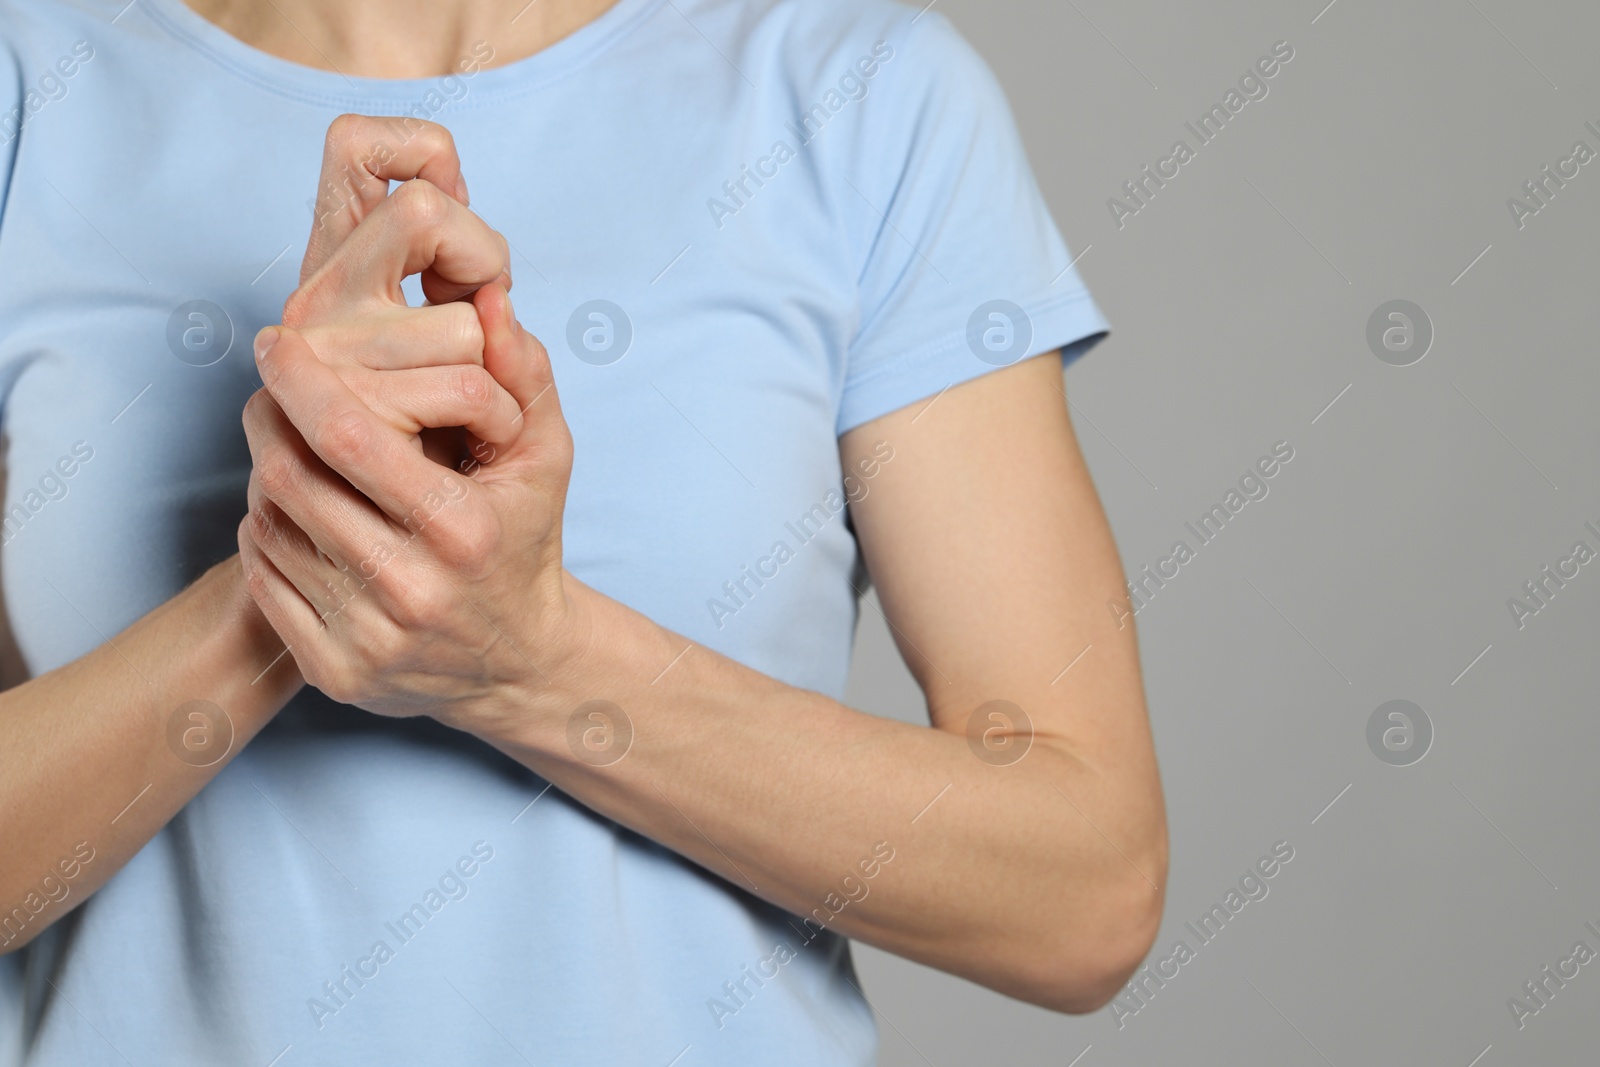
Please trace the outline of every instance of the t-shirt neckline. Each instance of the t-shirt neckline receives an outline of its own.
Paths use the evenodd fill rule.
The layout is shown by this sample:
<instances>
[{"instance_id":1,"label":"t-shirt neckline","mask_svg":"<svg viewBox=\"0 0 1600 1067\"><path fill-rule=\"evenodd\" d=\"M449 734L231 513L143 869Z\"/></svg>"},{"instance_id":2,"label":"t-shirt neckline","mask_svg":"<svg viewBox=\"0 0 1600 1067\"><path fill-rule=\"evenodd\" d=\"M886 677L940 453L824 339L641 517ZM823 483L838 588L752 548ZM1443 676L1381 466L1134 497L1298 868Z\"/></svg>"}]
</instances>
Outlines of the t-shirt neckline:
<instances>
[{"instance_id":1,"label":"t-shirt neckline","mask_svg":"<svg viewBox=\"0 0 1600 1067\"><path fill-rule=\"evenodd\" d=\"M393 79L349 76L300 64L273 55L241 41L178 0L137 0L138 5L166 32L242 78L268 90L310 103L358 111L399 113L423 101L429 93L438 93L448 74L422 78ZM531 91L560 78L602 52L641 23L664 0L620 0L594 20L539 52L507 64L457 76L468 81L469 93L451 108L466 107L510 94Z\"/></svg>"}]
</instances>

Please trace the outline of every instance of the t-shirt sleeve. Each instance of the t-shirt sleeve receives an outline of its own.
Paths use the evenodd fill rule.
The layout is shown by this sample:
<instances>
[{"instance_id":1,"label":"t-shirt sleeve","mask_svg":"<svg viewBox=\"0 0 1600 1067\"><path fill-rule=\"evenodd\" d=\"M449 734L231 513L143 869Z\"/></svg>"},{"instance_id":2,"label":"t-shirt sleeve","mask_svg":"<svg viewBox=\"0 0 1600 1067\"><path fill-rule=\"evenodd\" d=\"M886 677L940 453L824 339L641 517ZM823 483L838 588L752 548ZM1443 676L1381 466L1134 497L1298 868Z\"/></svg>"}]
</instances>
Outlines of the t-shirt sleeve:
<instances>
[{"instance_id":1,"label":"t-shirt sleeve","mask_svg":"<svg viewBox=\"0 0 1600 1067\"><path fill-rule=\"evenodd\" d=\"M24 115L20 68L12 42L0 26L0 224L4 219L8 192L11 182Z\"/></svg>"},{"instance_id":2,"label":"t-shirt sleeve","mask_svg":"<svg viewBox=\"0 0 1600 1067\"><path fill-rule=\"evenodd\" d=\"M8 207L23 127L25 120L26 96L16 44L3 20L10 12L0 10L0 250L7 248L3 236L8 217ZM0 355L0 433L8 426L5 409L12 387L23 363L7 348ZM5 324L0 321L0 334L5 333Z\"/></svg>"},{"instance_id":3,"label":"t-shirt sleeve","mask_svg":"<svg viewBox=\"0 0 1600 1067\"><path fill-rule=\"evenodd\" d=\"M850 186L842 194L863 224L859 327L847 351L837 430L841 433L959 383L1038 354L1062 348L1065 361L1075 359L1105 335L1109 327L1080 279L1032 174L1004 93L987 65L942 16L927 10L886 45L894 50L878 73L879 100L865 99Z\"/></svg>"}]
</instances>

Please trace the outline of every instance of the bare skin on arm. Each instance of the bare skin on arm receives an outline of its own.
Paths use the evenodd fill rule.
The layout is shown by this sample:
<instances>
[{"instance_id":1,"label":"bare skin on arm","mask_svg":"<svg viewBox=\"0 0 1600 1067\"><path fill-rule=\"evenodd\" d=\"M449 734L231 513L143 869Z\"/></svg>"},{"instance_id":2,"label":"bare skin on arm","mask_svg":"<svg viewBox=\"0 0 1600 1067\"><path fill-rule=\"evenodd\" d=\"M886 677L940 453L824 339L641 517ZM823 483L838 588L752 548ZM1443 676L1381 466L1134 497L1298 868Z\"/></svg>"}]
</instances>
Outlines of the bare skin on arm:
<instances>
[{"instance_id":1,"label":"bare skin on arm","mask_svg":"<svg viewBox=\"0 0 1600 1067\"><path fill-rule=\"evenodd\" d=\"M235 556L86 656L0 693L0 924L0 954L17 950L85 900L117 871L253 738L303 684L294 660L248 594ZM503 438L521 421L516 405L482 368L482 328L470 302L407 309L398 282L407 273L423 272L425 289L449 302L489 281L510 282L505 241L466 208L455 146L446 130L430 124L373 172L358 197L342 182L323 181L298 303L290 310L318 342L334 374L392 425L418 457ZM232 731L217 752L178 752L168 737L173 718L216 743L222 732L179 711L192 700L224 708ZM348 174L365 152L364 120L350 118L329 130L323 176ZM397 201L384 195L391 179L404 180L428 173L452 193L419 179Z\"/></svg>"},{"instance_id":2,"label":"bare skin on arm","mask_svg":"<svg viewBox=\"0 0 1600 1067\"><path fill-rule=\"evenodd\" d=\"M428 714L495 745L599 812L659 841L765 899L833 929L1036 1003L1075 1012L1103 1005L1145 954L1158 926L1167 866L1164 813L1131 628L1119 629L1100 606L1122 590L1120 564L1070 427L1056 357L1034 359L949 390L926 413L907 408L862 427L840 443L847 469L867 459L881 439L897 451L855 517L890 622L927 696L933 729L887 721L783 684L677 635L580 582L561 567L560 518L573 451L544 349L514 322L497 285L478 292L487 368L525 407L524 430L470 479L434 468L361 404L293 330L268 330L257 356L271 401L246 416L265 501L239 534L250 586L268 618L293 646L308 680L337 699L386 715ZM996 698L1027 709L1033 746L1019 762L999 766L976 755L966 736L971 715ZM624 710L634 733L626 758L602 765L580 758L568 741L573 712L598 698ZM326 584L362 545L399 543L354 604L327 626ZM869 895L836 910L838 887L881 842L896 858ZM416 486L437 483L435 507Z\"/></svg>"},{"instance_id":3,"label":"bare skin on arm","mask_svg":"<svg viewBox=\"0 0 1600 1067\"><path fill-rule=\"evenodd\" d=\"M318 207L334 229L314 235L300 288L257 350L266 390L250 403L245 423L255 464L239 555L91 655L0 696L0 843L0 905L32 891L35 880L115 815L117 828L65 900L41 910L14 950L108 878L219 769L188 767L166 749L164 720L180 702L201 697L229 707L242 745L306 679L335 698L387 715L429 715L500 748L590 807L814 923L1061 1011L1088 1011L1106 1002L1144 955L1160 922L1167 833L1131 627L1119 630L1102 605L1123 592L1119 562L1068 421L1056 357L1026 360L852 431L839 444L847 471L888 443L897 456L853 510L860 542L897 640L928 700L931 728L888 721L784 684L673 633L578 581L562 567L561 521L573 451L547 355L511 313L504 247L468 210L459 164L436 154L370 166L358 118L331 135L326 165L367 167L355 194ZM373 2L206 0L212 20L290 59L381 77L444 73L484 26L508 24L516 4L417 6L434 35ZM597 697L626 710L634 731L627 757L604 765L581 759L568 740L574 712ZM998 699L1027 711L1031 747L1015 762L984 760L968 739L973 714ZM552 40L610 5L579 1L534 5L520 25ZM442 302L472 292L472 302L405 310L393 298L405 269L429 269L424 288ZM878 861L869 894L850 890L868 856ZM292 39L289 16L318 29L317 41ZM337 592L354 571L364 582L353 601ZM477 460L470 477L454 464L463 446ZM390 198L388 178L420 178ZM460 441L425 431L466 425ZM294 651L248 685L286 644Z\"/></svg>"}]
</instances>

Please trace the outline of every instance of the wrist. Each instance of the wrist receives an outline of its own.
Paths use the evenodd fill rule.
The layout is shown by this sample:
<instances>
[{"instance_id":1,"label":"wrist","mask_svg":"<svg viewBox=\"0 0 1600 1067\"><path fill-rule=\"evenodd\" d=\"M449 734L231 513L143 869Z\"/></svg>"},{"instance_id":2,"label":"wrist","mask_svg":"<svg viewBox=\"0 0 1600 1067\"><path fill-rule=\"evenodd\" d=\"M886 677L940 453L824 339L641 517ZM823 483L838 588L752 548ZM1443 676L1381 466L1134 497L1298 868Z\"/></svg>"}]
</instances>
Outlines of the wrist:
<instances>
[{"instance_id":1,"label":"wrist","mask_svg":"<svg viewBox=\"0 0 1600 1067\"><path fill-rule=\"evenodd\" d=\"M654 628L646 619L563 572L560 596L552 601L559 606L542 613L542 626L517 656L523 668L511 685L504 687L467 729L501 749L560 757L567 755L566 723L577 707L595 698L617 700L635 684L625 646L638 637L629 635L641 624Z\"/></svg>"},{"instance_id":2,"label":"wrist","mask_svg":"<svg viewBox=\"0 0 1600 1067\"><path fill-rule=\"evenodd\" d=\"M195 618L192 640L199 646L213 648L217 657L229 665L215 684L216 696L209 698L227 708L236 708L249 717L271 718L304 684L296 662L249 592L237 554L207 570L186 592L204 605Z\"/></svg>"}]
</instances>

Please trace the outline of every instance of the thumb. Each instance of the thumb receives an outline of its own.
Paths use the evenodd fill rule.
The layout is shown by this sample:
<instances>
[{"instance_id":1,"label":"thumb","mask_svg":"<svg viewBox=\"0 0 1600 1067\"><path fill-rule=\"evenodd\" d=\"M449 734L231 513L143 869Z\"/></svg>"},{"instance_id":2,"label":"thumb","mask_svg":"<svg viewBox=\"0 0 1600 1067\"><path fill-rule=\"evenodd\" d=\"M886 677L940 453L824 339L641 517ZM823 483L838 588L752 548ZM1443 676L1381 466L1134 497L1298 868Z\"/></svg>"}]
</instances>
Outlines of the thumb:
<instances>
[{"instance_id":1,"label":"thumb","mask_svg":"<svg viewBox=\"0 0 1600 1067\"><path fill-rule=\"evenodd\" d=\"M567 439L568 431L561 412L549 356L543 344L516 321L507 291L499 281L479 288L471 299L479 314L484 337L484 368L516 400L522 423L514 448L528 443L545 444Z\"/></svg>"}]
</instances>

